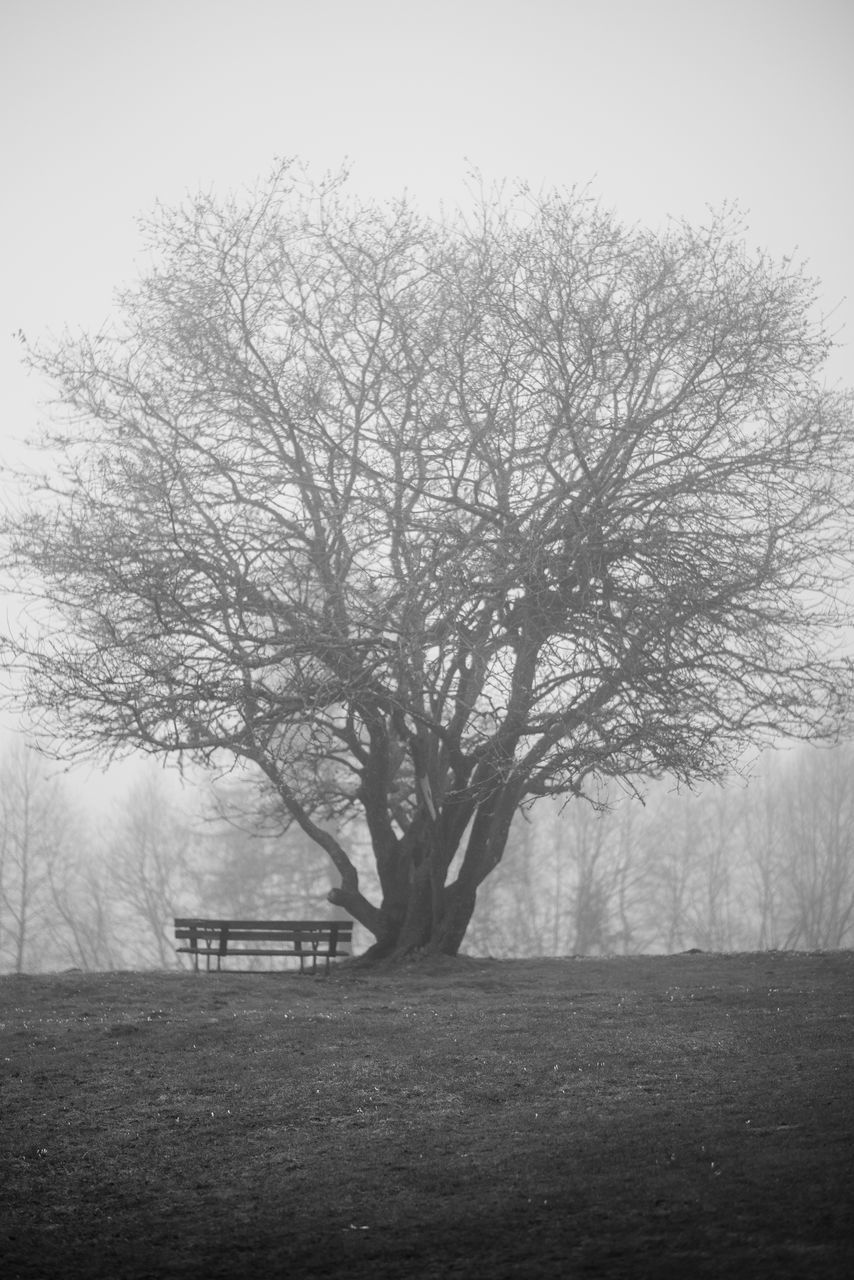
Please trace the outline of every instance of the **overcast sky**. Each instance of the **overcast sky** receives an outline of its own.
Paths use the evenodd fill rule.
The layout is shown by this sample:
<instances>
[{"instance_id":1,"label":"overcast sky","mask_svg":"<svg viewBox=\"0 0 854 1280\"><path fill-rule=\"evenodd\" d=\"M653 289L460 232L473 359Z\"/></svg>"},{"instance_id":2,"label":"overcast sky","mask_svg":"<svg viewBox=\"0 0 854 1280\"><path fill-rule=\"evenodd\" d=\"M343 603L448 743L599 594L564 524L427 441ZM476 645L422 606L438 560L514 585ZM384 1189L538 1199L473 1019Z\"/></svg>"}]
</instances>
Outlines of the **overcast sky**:
<instances>
[{"instance_id":1,"label":"overcast sky","mask_svg":"<svg viewBox=\"0 0 854 1280\"><path fill-rule=\"evenodd\" d=\"M0 353L0 439L7 441L32 429L42 389L22 374L13 331L36 336L67 323L97 326L109 312L113 288L133 279L139 242L136 220L158 200L173 204L199 185L227 190L267 172L275 155L297 155L320 170L350 159L357 188L384 195L406 187L426 200L457 197L470 160L489 178L518 177L560 186L588 182L628 220L658 224L668 215L701 218L707 205L736 199L748 210L752 239L778 255L798 249L822 279L827 306L854 342L854 168L851 163L854 116L854 2L848 0L417 0L0 0L3 188ZM835 359L832 374L854 383L851 345Z\"/></svg>"},{"instance_id":2,"label":"overcast sky","mask_svg":"<svg viewBox=\"0 0 854 1280\"><path fill-rule=\"evenodd\" d=\"M830 374L854 385L854 168L851 163L854 116L854 0L0 0L0 75L3 197L0 203L0 463L20 456L12 441L34 429L45 389L23 374L13 331L37 337L68 324L96 328L109 314L113 288L133 280L139 244L137 220L159 202L175 203L200 186L228 190L267 172L275 156L297 155L320 171L349 159L358 190L386 196L405 187L427 201L458 196L470 161L488 178L519 177L557 186L587 182L628 220L659 224L669 215L701 219L707 205L736 200L747 210L753 241L779 255L798 250L823 281L825 303L848 346L836 355Z\"/></svg>"}]
</instances>

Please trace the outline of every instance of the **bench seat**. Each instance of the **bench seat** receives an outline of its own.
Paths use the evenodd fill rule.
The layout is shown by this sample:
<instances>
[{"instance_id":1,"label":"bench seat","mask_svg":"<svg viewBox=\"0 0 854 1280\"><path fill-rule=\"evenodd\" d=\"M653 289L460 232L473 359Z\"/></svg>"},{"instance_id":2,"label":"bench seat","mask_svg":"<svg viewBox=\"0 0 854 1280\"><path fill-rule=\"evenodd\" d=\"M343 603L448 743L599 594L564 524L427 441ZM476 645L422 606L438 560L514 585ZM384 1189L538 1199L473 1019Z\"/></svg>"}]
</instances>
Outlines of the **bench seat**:
<instances>
[{"instance_id":1,"label":"bench seat","mask_svg":"<svg viewBox=\"0 0 854 1280\"><path fill-rule=\"evenodd\" d=\"M317 973L318 960L324 960L327 974L331 959L351 954L345 948L351 944L353 923L349 920L304 921L215 919L207 918L174 918L176 952L193 956L194 970L199 971L199 957L204 957L206 970L210 972L212 959L216 961L216 969L221 970L223 960L230 958L267 956L274 957L292 957L300 959L300 972Z\"/></svg>"}]
</instances>

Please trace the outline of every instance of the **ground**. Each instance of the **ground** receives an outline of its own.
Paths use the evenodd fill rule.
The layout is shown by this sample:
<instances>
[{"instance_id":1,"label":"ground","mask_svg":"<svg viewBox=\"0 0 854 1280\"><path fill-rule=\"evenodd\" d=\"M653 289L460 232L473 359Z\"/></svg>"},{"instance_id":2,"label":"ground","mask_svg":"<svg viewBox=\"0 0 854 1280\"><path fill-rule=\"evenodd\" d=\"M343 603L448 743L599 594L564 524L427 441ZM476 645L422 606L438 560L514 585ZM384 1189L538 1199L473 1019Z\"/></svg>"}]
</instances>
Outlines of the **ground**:
<instances>
[{"instance_id":1,"label":"ground","mask_svg":"<svg viewBox=\"0 0 854 1280\"><path fill-rule=\"evenodd\" d=\"M289 974L80 973L0 979L3 1123L0 1138L0 1267L5 1280L36 1277L328 1277L371 1278L520 1277L736 1277L821 1280L854 1275L854 953L522 961L436 960L378 973L343 964L328 978Z\"/></svg>"}]
</instances>

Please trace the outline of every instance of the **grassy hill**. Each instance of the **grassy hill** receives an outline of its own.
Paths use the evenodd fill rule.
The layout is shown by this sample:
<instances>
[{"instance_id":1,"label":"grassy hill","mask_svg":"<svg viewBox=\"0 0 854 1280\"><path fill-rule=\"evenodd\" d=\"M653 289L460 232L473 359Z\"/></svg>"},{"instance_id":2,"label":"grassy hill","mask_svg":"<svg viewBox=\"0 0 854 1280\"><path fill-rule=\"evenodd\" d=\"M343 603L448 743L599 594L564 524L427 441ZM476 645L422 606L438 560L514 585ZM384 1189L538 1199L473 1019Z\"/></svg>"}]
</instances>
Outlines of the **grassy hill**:
<instances>
[{"instance_id":1,"label":"grassy hill","mask_svg":"<svg viewBox=\"0 0 854 1280\"><path fill-rule=\"evenodd\" d=\"M0 1267L5 1280L17 1277L375 1277L685 1277L818 1278L854 1275L854 953L521 961L439 960L383 973L342 965L327 979L286 974L82 973L0 979L3 1125L0 1140Z\"/></svg>"}]
</instances>

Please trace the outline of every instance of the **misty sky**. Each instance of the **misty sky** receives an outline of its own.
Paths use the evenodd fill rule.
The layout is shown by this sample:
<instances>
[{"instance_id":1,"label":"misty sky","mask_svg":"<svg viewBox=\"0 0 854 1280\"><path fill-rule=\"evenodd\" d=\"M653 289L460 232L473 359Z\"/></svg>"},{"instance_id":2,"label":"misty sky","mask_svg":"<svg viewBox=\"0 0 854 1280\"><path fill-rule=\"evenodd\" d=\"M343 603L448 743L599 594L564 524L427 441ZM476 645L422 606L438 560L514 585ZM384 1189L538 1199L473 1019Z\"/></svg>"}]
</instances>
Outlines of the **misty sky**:
<instances>
[{"instance_id":1,"label":"misty sky","mask_svg":"<svg viewBox=\"0 0 854 1280\"><path fill-rule=\"evenodd\" d=\"M524 177L539 185L587 183L628 220L657 224L670 215L700 219L707 205L737 199L749 212L751 237L777 255L798 250L823 280L825 303L852 342L854 281L854 170L852 164L854 5L848 0L342 0L0 0L0 87L3 129L2 279L0 458L14 458L10 440L32 430L44 389L22 373L12 333L20 328L33 338L68 323L96 327L109 313L113 288L134 278L138 219L158 200L173 204L198 186L227 190L267 172L275 155L297 155L321 171L349 158L358 190L383 195L407 188L427 201L459 196L470 161L489 178ZM832 376L854 383L851 345L834 360Z\"/></svg>"},{"instance_id":2,"label":"misty sky","mask_svg":"<svg viewBox=\"0 0 854 1280\"><path fill-rule=\"evenodd\" d=\"M830 374L854 385L854 171L851 160L854 113L854 2L848 0L349 0L0 0L0 122L2 285L0 289L0 466L22 461L16 441L36 428L48 389L23 373L13 333L21 328L33 339L71 324L96 329L109 314L114 287L133 281L140 244L136 221L159 201L172 205L200 186L226 191L267 173L275 156L297 155L319 172L349 159L358 191L383 196L407 189L430 204L458 199L472 164L489 179L522 177L536 184L587 184L627 219L659 225L668 215L702 219L708 206L736 200L748 211L752 239L779 256L797 249L824 282L824 299L847 346L835 356Z\"/></svg>"}]
</instances>

